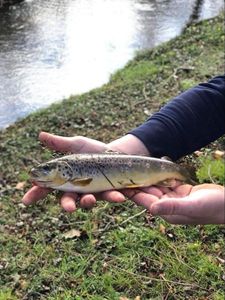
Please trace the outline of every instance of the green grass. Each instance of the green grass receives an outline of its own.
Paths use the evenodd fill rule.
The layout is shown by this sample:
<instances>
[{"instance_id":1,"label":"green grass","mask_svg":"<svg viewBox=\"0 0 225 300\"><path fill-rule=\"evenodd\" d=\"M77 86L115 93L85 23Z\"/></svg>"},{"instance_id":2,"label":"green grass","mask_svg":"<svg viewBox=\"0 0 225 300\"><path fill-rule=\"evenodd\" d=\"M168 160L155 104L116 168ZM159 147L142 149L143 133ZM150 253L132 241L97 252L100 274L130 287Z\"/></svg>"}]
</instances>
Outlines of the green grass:
<instances>
[{"instance_id":1,"label":"green grass","mask_svg":"<svg viewBox=\"0 0 225 300\"><path fill-rule=\"evenodd\" d=\"M199 159L199 164L200 164L197 171L197 176L200 183L207 182L213 182L219 184L224 185L225 181L225 164L224 159L215 159L210 155L206 156Z\"/></svg>"},{"instance_id":2,"label":"green grass","mask_svg":"<svg viewBox=\"0 0 225 300\"><path fill-rule=\"evenodd\" d=\"M67 136L84 135L107 142L124 134L147 119L146 110L151 114L178 93L196 84L224 71L223 59L224 53L223 16L191 26L179 37L152 50L141 52L121 70L114 74L107 85L80 96L74 96L37 113L33 114L0 133L0 271L0 300L28 300L45 299L49 300L118 299L125 297L129 299L170 299L208 299L219 300L224 298L224 273L223 254L225 250L224 227L218 226L176 226L168 224L161 219L152 217L128 201L123 204L109 204L101 202L91 211L79 210L71 216L60 210L56 193L36 205L26 208L21 205L21 197L29 187L28 172L36 160L43 161L52 157L52 152L41 147L37 140L38 133L43 130ZM223 163L211 159L207 160L186 157L188 163L199 166L197 174L200 181L216 181L222 184ZM65 239L64 234L72 229L80 230L80 237ZM224 148L221 140L209 146L210 149ZM26 181L23 190L16 189L17 183ZM208 167L212 164L209 177Z\"/></svg>"}]
</instances>

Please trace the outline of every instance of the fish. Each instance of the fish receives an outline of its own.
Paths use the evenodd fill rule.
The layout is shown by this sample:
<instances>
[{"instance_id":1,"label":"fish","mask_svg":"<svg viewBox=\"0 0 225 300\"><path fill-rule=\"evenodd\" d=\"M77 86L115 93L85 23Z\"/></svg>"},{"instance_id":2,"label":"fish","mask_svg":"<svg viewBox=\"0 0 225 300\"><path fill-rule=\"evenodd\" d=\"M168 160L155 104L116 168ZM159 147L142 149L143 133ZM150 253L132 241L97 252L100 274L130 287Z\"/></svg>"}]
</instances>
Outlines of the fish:
<instances>
[{"instance_id":1,"label":"fish","mask_svg":"<svg viewBox=\"0 0 225 300\"><path fill-rule=\"evenodd\" d=\"M179 165L163 158L155 158L147 156L121 154L119 153L88 153L86 154L71 154L42 163L31 169L30 173L32 182L37 185L42 187L49 188L66 192L87 193L94 193L112 190L118 190L126 188L137 188L155 185L166 186L172 186L175 180L184 181L188 178L186 170Z\"/></svg>"}]
</instances>

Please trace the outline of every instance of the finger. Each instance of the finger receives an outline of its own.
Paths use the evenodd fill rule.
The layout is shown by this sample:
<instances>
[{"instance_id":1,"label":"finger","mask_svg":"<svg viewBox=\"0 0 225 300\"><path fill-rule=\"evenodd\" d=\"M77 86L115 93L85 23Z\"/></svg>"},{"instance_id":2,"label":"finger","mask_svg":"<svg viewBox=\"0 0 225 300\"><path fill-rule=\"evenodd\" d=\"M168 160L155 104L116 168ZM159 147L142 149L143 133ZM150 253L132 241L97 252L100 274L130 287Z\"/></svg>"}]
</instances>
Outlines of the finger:
<instances>
[{"instance_id":1,"label":"finger","mask_svg":"<svg viewBox=\"0 0 225 300\"><path fill-rule=\"evenodd\" d=\"M114 191L115 190L111 191L107 191L100 193L98 193L97 198L103 200L107 200L105 201L111 202L120 203L125 201L126 199L124 195L120 192L118 191Z\"/></svg>"},{"instance_id":2,"label":"finger","mask_svg":"<svg viewBox=\"0 0 225 300\"><path fill-rule=\"evenodd\" d=\"M173 190L178 194L176 195L179 195L180 197L184 197L188 195L189 195L193 187L192 185L188 184L183 184L185 185L180 185Z\"/></svg>"},{"instance_id":3,"label":"finger","mask_svg":"<svg viewBox=\"0 0 225 300\"><path fill-rule=\"evenodd\" d=\"M39 139L43 144L49 148L59 152L76 152L76 140L73 140L76 138L57 136L59 135L55 135L45 132L41 132L39 135ZM81 146L77 147L78 148Z\"/></svg>"},{"instance_id":4,"label":"finger","mask_svg":"<svg viewBox=\"0 0 225 300\"><path fill-rule=\"evenodd\" d=\"M146 193L139 189L128 189L124 191L124 193L128 198L132 200L138 205L143 206L147 209L150 210L151 206L154 202L159 200L157 196Z\"/></svg>"},{"instance_id":5,"label":"finger","mask_svg":"<svg viewBox=\"0 0 225 300\"><path fill-rule=\"evenodd\" d=\"M159 188L154 186L149 186L151 187L142 188L141 190L147 193L148 194L154 195L155 196L159 198L161 198L163 194L163 193Z\"/></svg>"},{"instance_id":6,"label":"finger","mask_svg":"<svg viewBox=\"0 0 225 300\"><path fill-rule=\"evenodd\" d=\"M107 148L106 144L102 142L85 137L81 136L70 137L66 137L55 135L45 132L40 132L39 137L40 141L47 147L56 151L62 152L83 153L81 152L90 153L97 153L105 151Z\"/></svg>"},{"instance_id":7,"label":"finger","mask_svg":"<svg viewBox=\"0 0 225 300\"><path fill-rule=\"evenodd\" d=\"M22 201L24 205L29 205L38 201L46 197L51 191L51 189L48 189L37 186L34 186L23 196Z\"/></svg>"},{"instance_id":8,"label":"finger","mask_svg":"<svg viewBox=\"0 0 225 300\"><path fill-rule=\"evenodd\" d=\"M168 198L177 198L184 197L190 194L191 191L193 187L194 186L187 184L183 185L180 185L171 190L169 190L166 194L162 195L161 199Z\"/></svg>"},{"instance_id":9,"label":"finger","mask_svg":"<svg viewBox=\"0 0 225 300\"><path fill-rule=\"evenodd\" d=\"M187 200L186 202L184 198L169 198L161 200L160 200L156 203L153 204L151 208L151 213L154 215L191 215L192 213L192 208L189 202Z\"/></svg>"},{"instance_id":10,"label":"finger","mask_svg":"<svg viewBox=\"0 0 225 300\"><path fill-rule=\"evenodd\" d=\"M169 187L160 186L158 187L160 191L164 194L166 194L172 191L171 190Z\"/></svg>"},{"instance_id":11,"label":"finger","mask_svg":"<svg viewBox=\"0 0 225 300\"><path fill-rule=\"evenodd\" d=\"M96 203L96 199L94 195L90 194L85 194L87 195L83 195L80 199L80 206L81 208L85 208L90 209L94 207Z\"/></svg>"},{"instance_id":12,"label":"finger","mask_svg":"<svg viewBox=\"0 0 225 300\"><path fill-rule=\"evenodd\" d=\"M73 212L76 210L76 200L78 199L78 195L74 193L67 193L63 194L63 195L61 199L61 205L65 211L72 213Z\"/></svg>"},{"instance_id":13,"label":"finger","mask_svg":"<svg viewBox=\"0 0 225 300\"><path fill-rule=\"evenodd\" d=\"M171 191L166 194L162 195L162 197L160 199L175 198L180 198L180 196L175 193L177 192Z\"/></svg>"}]
</instances>

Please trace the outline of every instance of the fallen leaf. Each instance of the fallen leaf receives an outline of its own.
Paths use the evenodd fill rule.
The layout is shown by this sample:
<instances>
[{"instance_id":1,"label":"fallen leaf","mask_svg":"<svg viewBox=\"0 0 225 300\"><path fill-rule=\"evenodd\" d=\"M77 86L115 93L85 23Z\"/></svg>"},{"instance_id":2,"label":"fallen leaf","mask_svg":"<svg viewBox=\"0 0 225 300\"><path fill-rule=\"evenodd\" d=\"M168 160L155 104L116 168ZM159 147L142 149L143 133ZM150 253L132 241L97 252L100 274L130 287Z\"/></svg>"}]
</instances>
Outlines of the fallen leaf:
<instances>
[{"instance_id":1,"label":"fallen leaf","mask_svg":"<svg viewBox=\"0 0 225 300\"><path fill-rule=\"evenodd\" d=\"M216 257L219 263L224 264L225 264L225 259L218 257Z\"/></svg>"},{"instance_id":2,"label":"fallen leaf","mask_svg":"<svg viewBox=\"0 0 225 300\"><path fill-rule=\"evenodd\" d=\"M167 236L172 239L174 236L172 233L168 233Z\"/></svg>"},{"instance_id":3,"label":"fallen leaf","mask_svg":"<svg viewBox=\"0 0 225 300\"><path fill-rule=\"evenodd\" d=\"M166 231L166 227L162 224L160 224L159 227L159 231L163 234L165 235Z\"/></svg>"},{"instance_id":4,"label":"fallen leaf","mask_svg":"<svg viewBox=\"0 0 225 300\"><path fill-rule=\"evenodd\" d=\"M150 111L149 110L145 108L144 110L144 114L148 116L150 115Z\"/></svg>"},{"instance_id":5,"label":"fallen leaf","mask_svg":"<svg viewBox=\"0 0 225 300\"><path fill-rule=\"evenodd\" d=\"M213 152L213 157L216 159L220 159L224 157L225 156L225 152L223 151L217 150Z\"/></svg>"},{"instance_id":6,"label":"fallen leaf","mask_svg":"<svg viewBox=\"0 0 225 300\"><path fill-rule=\"evenodd\" d=\"M199 157L203 155L203 152L201 151L195 151L194 154Z\"/></svg>"},{"instance_id":7,"label":"fallen leaf","mask_svg":"<svg viewBox=\"0 0 225 300\"><path fill-rule=\"evenodd\" d=\"M80 237L81 235L81 231L76 229L72 229L62 235L63 237L67 239L71 239L76 237Z\"/></svg>"},{"instance_id":8,"label":"fallen leaf","mask_svg":"<svg viewBox=\"0 0 225 300\"><path fill-rule=\"evenodd\" d=\"M26 182L25 181L17 183L16 187L14 187L18 190L23 190L25 186Z\"/></svg>"},{"instance_id":9,"label":"fallen leaf","mask_svg":"<svg viewBox=\"0 0 225 300\"><path fill-rule=\"evenodd\" d=\"M19 283L22 290L25 290L28 286L28 282L24 280L20 280Z\"/></svg>"},{"instance_id":10,"label":"fallen leaf","mask_svg":"<svg viewBox=\"0 0 225 300\"><path fill-rule=\"evenodd\" d=\"M17 227L21 227L24 226L24 222L22 221L18 222L16 224Z\"/></svg>"}]
</instances>

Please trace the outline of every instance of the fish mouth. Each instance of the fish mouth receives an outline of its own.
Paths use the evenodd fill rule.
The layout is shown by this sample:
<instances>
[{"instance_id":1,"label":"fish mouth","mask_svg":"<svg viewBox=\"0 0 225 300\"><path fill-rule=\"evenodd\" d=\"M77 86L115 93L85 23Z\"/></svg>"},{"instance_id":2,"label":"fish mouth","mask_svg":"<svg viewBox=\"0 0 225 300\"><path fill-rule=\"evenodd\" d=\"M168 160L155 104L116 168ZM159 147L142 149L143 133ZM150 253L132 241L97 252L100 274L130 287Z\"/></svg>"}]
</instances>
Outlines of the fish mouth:
<instances>
[{"instance_id":1,"label":"fish mouth","mask_svg":"<svg viewBox=\"0 0 225 300\"><path fill-rule=\"evenodd\" d=\"M53 181L46 179L48 178L44 179L43 176L43 174L36 169L34 168L30 170L30 178L32 182L36 185L42 186L46 186L53 183L51 182Z\"/></svg>"},{"instance_id":2,"label":"fish mouth","mask_svg":"<svg viewBox=\"0 0 225 300\"><path fill-rule=\"evenodd\" d=\"M50 187L51 187L52 181L48 181L42 180L32 179L32 183L37 186L43 187L47 187L45 188Z\"/></svg>"},{"instance_id":3,"label":"fish mouth","mask_svg":"<svg viewBox=\"0 0 225 300\"><path fill-rule=\"evenodd\" d=\"M37 168L32 168L29 173L32 178L44 178L46 176L47 178L48 174L46 171L46 173L41 170L35 169Z\"/></svg>"},{"instance_id":4,"label":"fish mouth","mask_svg":"<svg viewBox=\"0 0 225 300\"><path fill-rule=\"evenodd\" d=\"M35 179L34 180L40 177L41 175L39 171L37 169L33 168L32 168L29 173L30 173L30 175L31 179Z\"/></svg>"}]
</instances>

